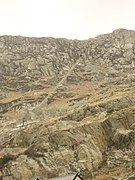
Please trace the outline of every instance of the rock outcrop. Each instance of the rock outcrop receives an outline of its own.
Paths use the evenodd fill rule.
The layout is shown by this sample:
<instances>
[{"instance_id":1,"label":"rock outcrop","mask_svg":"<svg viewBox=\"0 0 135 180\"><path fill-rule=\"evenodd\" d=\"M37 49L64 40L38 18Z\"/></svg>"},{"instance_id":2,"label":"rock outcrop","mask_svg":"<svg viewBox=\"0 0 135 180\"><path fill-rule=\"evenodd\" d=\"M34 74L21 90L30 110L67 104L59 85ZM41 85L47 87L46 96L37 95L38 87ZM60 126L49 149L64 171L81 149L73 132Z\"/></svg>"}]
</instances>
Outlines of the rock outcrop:
<instances>
[{"instance_id":1,"label":"rock outcrop","mask_svg":"<svg viewBox=\"0 0 135 180\"><path fill-rule=\"evenodd\" d=\"M132 179L135 169L134 154L135 156L135 57L135 32L123 29L118 29L109 34L99 36L95 38L83 41L62 39L46 38L32 38L16 36L0 36L0 123L0 176L7 179L26 180L31 180L38 177L40 179L47 179L74 173L79 171L83 175L84 179L89 179L93 176L94 179L112 179L118 177Z\"/></svg>"}]
</instances>

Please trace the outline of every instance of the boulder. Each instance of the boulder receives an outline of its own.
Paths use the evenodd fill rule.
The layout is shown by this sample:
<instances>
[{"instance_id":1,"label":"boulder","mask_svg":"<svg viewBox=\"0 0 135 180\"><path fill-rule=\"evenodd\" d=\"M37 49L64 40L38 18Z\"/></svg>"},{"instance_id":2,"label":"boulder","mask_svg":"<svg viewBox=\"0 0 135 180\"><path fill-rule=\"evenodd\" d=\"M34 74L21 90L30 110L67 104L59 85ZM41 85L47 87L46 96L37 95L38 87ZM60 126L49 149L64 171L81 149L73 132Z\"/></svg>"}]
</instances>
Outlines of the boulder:
<instances>
[{"instance_id":1,"label":"boulder","mask_svg":"<svg viewBox=\"0 0 135 180\"><path fill-rule=\"evenodd\" d=\"M114 134L113 141L115 146L119 149L123 148L128 147L130 146L135 137L135 132L132 130L117 129L116 133Z\"/></svg>"}]
</instances>

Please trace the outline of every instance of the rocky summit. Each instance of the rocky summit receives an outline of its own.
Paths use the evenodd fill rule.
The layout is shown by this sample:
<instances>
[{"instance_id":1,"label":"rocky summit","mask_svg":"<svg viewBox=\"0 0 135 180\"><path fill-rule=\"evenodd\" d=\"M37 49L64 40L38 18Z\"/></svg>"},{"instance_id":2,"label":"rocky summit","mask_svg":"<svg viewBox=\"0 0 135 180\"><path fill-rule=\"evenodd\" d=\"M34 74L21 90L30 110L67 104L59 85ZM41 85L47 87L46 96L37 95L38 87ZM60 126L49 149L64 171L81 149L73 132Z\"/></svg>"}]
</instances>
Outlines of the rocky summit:
<instances>
[{"instance_id":1,"label":"rocky summit","mask_svg":"<svg viewBox=\"0 0 135 180\"><path fill-rule=\"evenodd\" d=\"M66 178L75 173L80 173L83 180L131 180L135 179L135 31L123 29L118 29L109 34L102 35L86 40L70 40L58 38L41 38L14 36L0 36L0 178L3 180L32 180L37 179L42 180L61 177Z\"/></svg>"}]
</instances>

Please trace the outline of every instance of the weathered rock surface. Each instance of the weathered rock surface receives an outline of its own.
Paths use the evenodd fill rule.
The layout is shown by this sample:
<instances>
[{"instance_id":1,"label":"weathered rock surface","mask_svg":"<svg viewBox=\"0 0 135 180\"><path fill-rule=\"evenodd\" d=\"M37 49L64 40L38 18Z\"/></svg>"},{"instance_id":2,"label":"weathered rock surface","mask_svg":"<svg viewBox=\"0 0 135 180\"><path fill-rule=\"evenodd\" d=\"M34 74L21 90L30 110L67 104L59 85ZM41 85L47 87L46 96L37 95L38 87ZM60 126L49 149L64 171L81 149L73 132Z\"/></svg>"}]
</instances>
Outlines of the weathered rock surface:
<instances>
[{"instance_id":1,"label":"weathered rock surface","mask_svg":"<svg viewBox=\"0 0 135 180\"><path fill-rule=\"evenodd\" d=\"M8 36L1 36L0 39L0 133L0 176L7 179L26 180L31 180L35 178L46 179L65 175L80 171L85 179L89 179L92 173L95 179L112 179L118 177L130 179L133 177L135 164L134 165L135 147L135 32L123 29L119 29L109 34L101 35L96 38L83 41L62 39L46 38L32 38Z\"/></svg>"}]
</instances>

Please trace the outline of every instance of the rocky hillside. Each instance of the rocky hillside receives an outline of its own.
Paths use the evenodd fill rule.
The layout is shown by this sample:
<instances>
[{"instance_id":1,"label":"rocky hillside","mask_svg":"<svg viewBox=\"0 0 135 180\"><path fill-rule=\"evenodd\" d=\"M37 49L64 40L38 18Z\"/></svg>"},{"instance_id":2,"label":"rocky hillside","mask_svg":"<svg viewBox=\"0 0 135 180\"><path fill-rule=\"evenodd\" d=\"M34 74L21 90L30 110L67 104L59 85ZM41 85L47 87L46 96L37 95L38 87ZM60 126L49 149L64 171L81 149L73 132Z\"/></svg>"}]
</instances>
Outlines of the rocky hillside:
<instances>
[{"instance_id":1,"label":"rocky hillside","mask_svg":"<svg viewBox=\"0 0 135 180\"><path fill-rule=\"evenodd\" d=\"M109 180L114 179L134 179L135 169L135 71L135 31L122 29L118 29L109 34L101 35L95 38L83 41L51 38L32 38L16 36L1 36L0 39L0 133L0 177L9 180L13 179L18 180L32 180L37 177L44 180L73 173L79 171L85 179Z\"/></svg>"}]
</instances>

